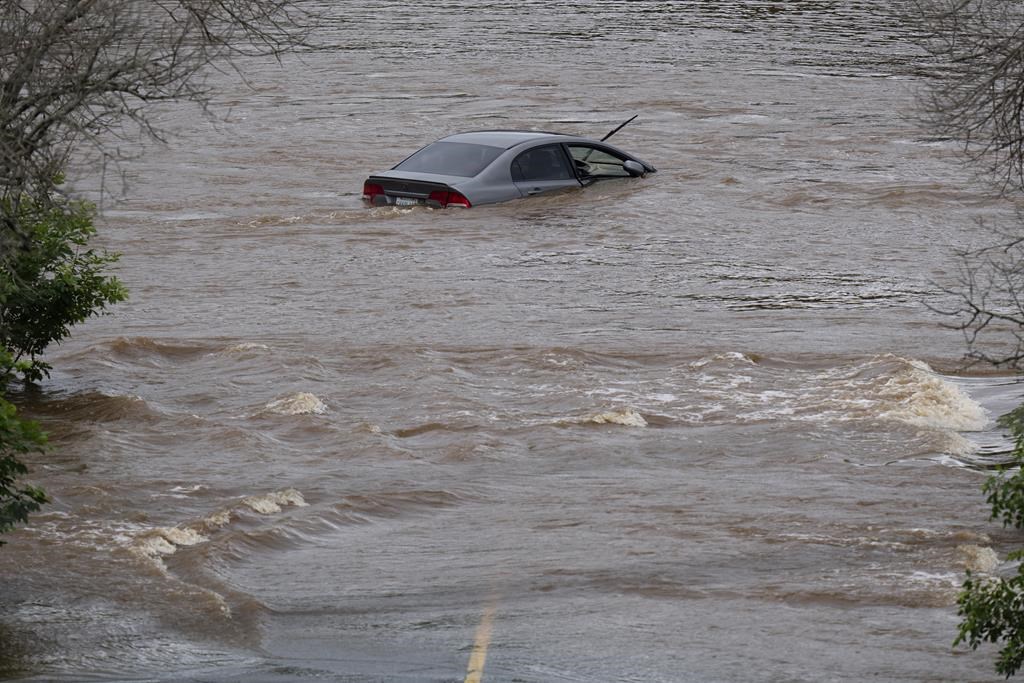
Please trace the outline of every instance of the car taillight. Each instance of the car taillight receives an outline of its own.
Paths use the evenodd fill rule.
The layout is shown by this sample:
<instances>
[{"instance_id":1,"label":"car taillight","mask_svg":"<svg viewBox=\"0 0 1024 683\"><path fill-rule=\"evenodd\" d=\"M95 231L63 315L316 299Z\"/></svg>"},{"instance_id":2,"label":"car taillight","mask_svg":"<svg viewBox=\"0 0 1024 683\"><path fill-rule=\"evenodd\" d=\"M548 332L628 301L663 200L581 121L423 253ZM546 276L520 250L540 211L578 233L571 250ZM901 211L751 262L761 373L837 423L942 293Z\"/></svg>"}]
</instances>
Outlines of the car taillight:
<instances>
[{"instance_id":1,"label":"car taillight","mask_svg":"<svg viewBox=\"0 0 1024 683\"><path fill-rule=\"evenodd\" d=\"M378 195L384 195L384 188L380 185L368 181L364 182L362 198L371 204L373 204L375 199Z\"/></svg>"},{"instance_id":2,"label":"car taillight","mask_svg":"<svg viewBox=\"0 0 1024 683\"><path fill-rule=\"evenodd\" d=\"M429 197L429 201L438 203L442 209L451 206L460 206L466 208L471 208L471 203L463 194L453 191L433 191Z\"/></svg>"}]
</instances>

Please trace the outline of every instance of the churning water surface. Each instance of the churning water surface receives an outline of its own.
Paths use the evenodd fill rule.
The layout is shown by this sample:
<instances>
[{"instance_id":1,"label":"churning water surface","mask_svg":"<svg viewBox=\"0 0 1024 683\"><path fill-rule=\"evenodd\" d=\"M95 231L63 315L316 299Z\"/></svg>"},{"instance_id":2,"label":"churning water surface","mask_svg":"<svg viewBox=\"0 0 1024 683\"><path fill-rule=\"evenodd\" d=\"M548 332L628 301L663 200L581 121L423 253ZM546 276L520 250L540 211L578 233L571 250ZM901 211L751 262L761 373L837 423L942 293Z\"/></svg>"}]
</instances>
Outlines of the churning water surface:
<instances>
[{"instance_id":1,"label":"churning water surface","mask_svg":"<svg viewBox=\"0 0 1024 683\"><path fill-rule=\"evenodd\" d=\"M965 569L996 572L1015 538L988 521L980 484L1007 444L991 422L1023 393L1011 377L959 372L963 340L936 314L956 276L955 249L987 242L976 221L1012 221L1012 209L986 197L947 141L935 139L913 119L927 63L914 45L915 31L885 2L330 3L319 37L328 46L282 63L245 63L252 89L216 73L218 123L173 106L159 114L172 138L123 166L131 182L125 200L105 196L101 243L124 254L118 269L133 298L50 354L54 378L17 400L51 432L53 451L32 459L33 477L55 500L0 551L0 673L25 680L462 681L487 644L484 681L955 681L991 679L991 652L954 651L955 595ZM363 208L361 180L445 133L481 128L537 128L600 136L636 112L641 116L614 140L661 169L655 176L462 212Z\"/></svg>"}]
</instances>

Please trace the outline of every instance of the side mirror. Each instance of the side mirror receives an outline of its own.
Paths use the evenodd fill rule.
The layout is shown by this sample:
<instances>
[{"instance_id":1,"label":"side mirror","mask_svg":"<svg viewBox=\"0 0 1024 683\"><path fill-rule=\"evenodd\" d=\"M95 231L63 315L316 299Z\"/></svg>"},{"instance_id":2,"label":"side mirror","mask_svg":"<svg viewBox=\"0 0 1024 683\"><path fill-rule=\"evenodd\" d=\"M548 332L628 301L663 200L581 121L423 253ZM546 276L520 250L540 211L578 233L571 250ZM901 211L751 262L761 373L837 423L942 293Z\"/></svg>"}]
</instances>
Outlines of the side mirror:
<instances>
[{"instance_id":1,"label":"side mirror","mask_svg":"<svg viewBox=\"0 0 1024 683\"><path fill-rule=\"evenodd\" d=\"M639 177L645 174L646 170L644 165L634 160L626 160L623 164L623 169L632 177Z\"/></svg>"}]
</instances>

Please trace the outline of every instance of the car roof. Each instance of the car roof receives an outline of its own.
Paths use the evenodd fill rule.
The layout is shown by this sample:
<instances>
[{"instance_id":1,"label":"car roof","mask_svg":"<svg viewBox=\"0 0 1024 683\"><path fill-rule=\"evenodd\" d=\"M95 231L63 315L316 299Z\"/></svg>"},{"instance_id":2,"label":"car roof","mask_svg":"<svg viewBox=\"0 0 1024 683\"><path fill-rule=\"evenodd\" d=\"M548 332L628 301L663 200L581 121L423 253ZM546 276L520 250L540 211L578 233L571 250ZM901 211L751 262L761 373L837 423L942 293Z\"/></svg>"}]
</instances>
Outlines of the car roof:
<instances>
[{"instance_id":1,"label":"car roof","mask_svg":"<svg viewBox=\"0 0 1024 683\"><path fill-rule=\"evenodd\" d=\"M484 130L460 133L448 136L439 140L446 142L457 142L484 145L508 149L522 143L536 140L555 139L567 140L577 137L575 136L543 131L511 130Z\"/></svg>"}]
</instances>

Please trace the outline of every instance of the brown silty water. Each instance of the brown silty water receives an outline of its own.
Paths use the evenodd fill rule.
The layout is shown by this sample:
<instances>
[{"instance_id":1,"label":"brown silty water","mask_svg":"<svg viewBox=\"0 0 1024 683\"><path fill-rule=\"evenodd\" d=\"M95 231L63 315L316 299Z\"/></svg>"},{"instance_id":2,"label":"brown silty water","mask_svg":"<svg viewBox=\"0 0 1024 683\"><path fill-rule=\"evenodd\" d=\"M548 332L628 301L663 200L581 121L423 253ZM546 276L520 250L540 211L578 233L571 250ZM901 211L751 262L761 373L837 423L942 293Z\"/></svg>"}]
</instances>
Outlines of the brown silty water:
<instances>
[{"instance_id":1,"label":"brown silty water","mask_svg":"<svg viewBox=\"0 0 1024 683\"><path fill-rule=\"evenodd\" d=\"M482 618L489 624L484 681L993 681L990 653L954 651L956 591L966 568L996 572L1015 538L991 523L979 487L1006 443L991 420L1020 401L1013 377L958 372L964 344L936 313L956 277L954 249L986 242L975 220L1013 221L1012 209L985 196L948 141L934 139L913 119L925 61L887 3L434 3L428 7L383 3L332 6L320 36L329 47L277 63L246 63L251 90L218 73L217 124L182 106L160 115L172 137L126 165L128 195L103 198L102 245L124 253L118 270L133 297L50 353L54 378L17 401L50 432L54 449L29 464L54 501L0 551L0 638L6 677L31 680L465 680ZM636 112L641 116L613 139L660 169L655 176L465 211L366 208L359 201L363 178L443 135L467 129L532 128L600 136Z\"/></svg>"}]
</instances>

